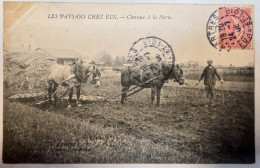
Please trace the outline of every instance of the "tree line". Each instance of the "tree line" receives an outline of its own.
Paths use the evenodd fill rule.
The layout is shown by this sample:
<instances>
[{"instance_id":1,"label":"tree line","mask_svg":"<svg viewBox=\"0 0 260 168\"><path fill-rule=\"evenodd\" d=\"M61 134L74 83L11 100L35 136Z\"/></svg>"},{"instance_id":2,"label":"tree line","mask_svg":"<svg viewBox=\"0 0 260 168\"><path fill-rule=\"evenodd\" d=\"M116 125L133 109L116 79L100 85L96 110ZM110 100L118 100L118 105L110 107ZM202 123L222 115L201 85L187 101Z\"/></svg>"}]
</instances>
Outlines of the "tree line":
<instances>
[{"instance_id":1,"label":"tree line","mask_svg":"<svg viewBox=\"0 0 260 168\"><path fill-rule=\"evenodd\" d=\"M95 62L101 63L107 66L121 66L126 63L127 63L126 57L124 55L120 56L116 56L113 60L113 58L109 53L105 52L100 52L102 53L99 53L94 61Z\"/></svg>"}]
</instances>

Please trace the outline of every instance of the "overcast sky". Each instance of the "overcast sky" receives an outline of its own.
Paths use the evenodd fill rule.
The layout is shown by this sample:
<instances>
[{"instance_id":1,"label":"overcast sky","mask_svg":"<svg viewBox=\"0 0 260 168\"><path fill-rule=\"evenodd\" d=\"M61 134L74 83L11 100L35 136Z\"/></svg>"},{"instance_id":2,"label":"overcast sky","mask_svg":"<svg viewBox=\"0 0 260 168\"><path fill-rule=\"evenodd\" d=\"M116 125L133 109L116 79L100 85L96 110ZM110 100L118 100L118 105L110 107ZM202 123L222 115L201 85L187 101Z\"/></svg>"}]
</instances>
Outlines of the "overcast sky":
<instances>
[{"instance_id":1,"label":"overcast sky","mask_svg":"<svg viewBox=\"0 0 260 168\"><path fill-rule=\"evenodd\" d=\"M227 65L231 64L239 66L247 65L250 62L254 62L254 50L232 50L228 52L224 50L220 51L211 46L206 36L206 25L210 15L220 6L212 5L194 5L144 4L99 4L75 3L36 3L29 9L9 28L8 33L9 40L8 45L17 46L30 44L34 48L42 47L51 48L60 48L73 49L85 55L94 59L99 52L104 51L108 52L114 57L118 55L127 55L130 48L134 42L141 38L149 36L156 36L166 41L172 46L177 62L185 62L189 60L199 60L204 62L208 59L213 59L215 64ZM126 17L122 19L109 20L103 19L63 19L47 18L52 14L63 14L84 15L87 17L92 14L111 15L115 14L118 17ZM156 16L163 15L172 17L172 19L163 20L141 19L126 19L128 15L139 16Z\"/></svg>"}]
</instances>

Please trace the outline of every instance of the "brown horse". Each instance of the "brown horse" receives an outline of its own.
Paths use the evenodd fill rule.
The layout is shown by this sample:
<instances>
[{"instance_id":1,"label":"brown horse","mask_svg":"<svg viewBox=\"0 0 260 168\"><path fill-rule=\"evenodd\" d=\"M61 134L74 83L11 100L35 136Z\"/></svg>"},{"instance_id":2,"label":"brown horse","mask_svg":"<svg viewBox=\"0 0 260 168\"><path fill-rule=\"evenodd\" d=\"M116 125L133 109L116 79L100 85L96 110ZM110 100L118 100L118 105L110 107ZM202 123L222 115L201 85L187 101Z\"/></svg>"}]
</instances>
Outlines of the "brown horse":
<instances>
[{"instance_id":1,"label":"brown horse","mask_svg":"<svg viewBox=\"0 0 260 168\"><path fill-rule=\"evenodd\" d=\"M121 75L121 84L123 88L122 91L121 103L124 104L126 100L127 95L126 91L130 88L131 85L140 85L140 84L153 78L155 78L155 79L148 83L144 84L139 87L143 88L151 88L151 105L152 107L154 102L155 96L155 92L157 96L157 102L156 106L160 106L160 95L161 89L166 81L170 79L174 79L174 81L179 83L179 85L183 85L184 84L183 71L177 64L176 68L173 64L168 64L164 63L160 64L156 63L157 64L152 64L148 66L147 65L139 67L128 67L128 69L124 70Z\"/></svg>"},{"instance_id":2,"label":"brown horse","mask_svg":"<svg viewBox=\"0 0 260 168\"><path fill-rule=\"evenodd\" d=\"M57 97L56 93L55 93L59 85L64 86L69 86L69 94L68 107L71 107L72 98L73 96L73 92L74 88L76 89L77 99L77 106L81 106L81 104L79 100L80 98L81 84L86 83L88 79L92 79L92 84L95 84L96 87L100 87L100 79L101 75L100 71L95 65L87 64L82 64L78 67L79 71L75 77L71 77L75 75L71 73L71 66L67 65L66 65L55 64L50 67L50 73L48 76L48 92L49 102L51 102L52 94L54 98L54 103L55 105L57 101Z\"/></svg>"}]
</instances>

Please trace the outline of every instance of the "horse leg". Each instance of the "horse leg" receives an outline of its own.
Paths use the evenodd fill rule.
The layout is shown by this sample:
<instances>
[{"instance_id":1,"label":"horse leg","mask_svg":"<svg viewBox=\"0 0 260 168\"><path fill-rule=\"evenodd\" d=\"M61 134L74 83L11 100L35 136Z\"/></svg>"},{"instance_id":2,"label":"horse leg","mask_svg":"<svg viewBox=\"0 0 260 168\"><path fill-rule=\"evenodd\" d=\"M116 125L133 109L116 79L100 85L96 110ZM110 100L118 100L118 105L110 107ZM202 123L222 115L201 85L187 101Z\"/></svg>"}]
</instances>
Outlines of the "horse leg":
<instances>
[{"instance_id":1,"label":"horse leg","mask_svg":"<svg viewBox=\"0 0 260 168\"><path fill-rule=\"evenodd\" d=\"M121 104L124 104L126 100L127 93L122 93L126 91L131 87L129 86L125 86L127 87L123 87L122 92L121 100Z\"/></svg>"},{"instance_id":2,"label":"horse leg","mask_svg":"<svg viewBox=\"0 0 260 168\"><path fill-rule=\"evenodd\" d=\"M80 96L81 86L77 86L76 88L77 100L77 106L80 107L81 105L80 100L79 102Z\"/></svg>"},{"instance_id":3,"label":"horse leg","mask_svg":"<svg viewBox=\"0 0 260 168\"><path fill-rule=\"evenodd\" d=\"M153 105L155 97L155 87L153 85L151 88L151 102L150 107L153 107Z\"/></svg>"},{"instance_id":4,"label":"horse leg","mask_svg":"<svg viewBox=\"0 0 260 168\"><path fill-rule=\"evenodd\" d=\"M57 93L54 92L56 92L56 91L58 87L59 86L55 83L54 82L53 87L52 93L55 93L54 96L53 94L54 98L54 105L58 104L57 103Z\"/></svg>"},{"instance_id":5,"label":"horse leg","mask_svg":"<svg viewBox=\"0 0 260 168\"><path fill-rule=\"evenodd\" d=\"M71 87L69 90L69 97L68 104L68 108L71 108L72 99L73 93L73 89L75 88Z\"/></svg>"},{"instance_id":6,"label":"horse leg","mask_svg":"<svg viewBox=\"0 0 260 168\"><path fill-rule=\"evenodd\" d=\"M157 102L156 106L159 107L160 105L160 98L161 88L156 88Z\"/></svg>"},{"instance_id":7,"label":"horse leg","mask_svg":"<svg viewBox=\"0 0 260 168\"><path fill-rule=\"evenodd\" d=\"M52 91L52 85L54 84L53 81L49 80L51 81L48 81L48 101L51 102L52 100L51 101Z\"/></svg>"}]
</instances>

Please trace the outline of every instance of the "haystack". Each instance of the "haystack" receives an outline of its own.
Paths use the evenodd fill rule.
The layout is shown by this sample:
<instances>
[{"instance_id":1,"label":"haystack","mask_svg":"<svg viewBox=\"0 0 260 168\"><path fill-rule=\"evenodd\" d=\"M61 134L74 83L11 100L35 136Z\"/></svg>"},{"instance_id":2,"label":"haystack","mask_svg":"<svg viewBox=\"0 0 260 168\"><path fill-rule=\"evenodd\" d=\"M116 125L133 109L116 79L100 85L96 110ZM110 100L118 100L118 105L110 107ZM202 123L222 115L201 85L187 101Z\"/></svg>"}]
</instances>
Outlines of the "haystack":
<instances>
[{"instance_id":1,"label":"haystack","mask_svg":"<svg viewBox=\"0 0 260 168\"><path fill-rule=\"evenodd\" d=\"M37 93L41 92L46 91L47 87L47 80L48 70L51 65L56 63L56 59L43 53L35 52L31 53L23 52L12 52L4 55L4 88L5 94L13 95L19 93Z\"/></svg>"}]
</instances>

